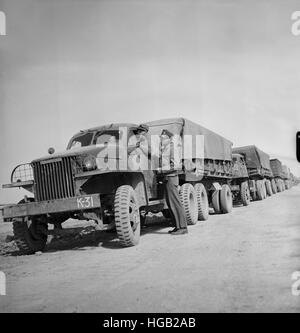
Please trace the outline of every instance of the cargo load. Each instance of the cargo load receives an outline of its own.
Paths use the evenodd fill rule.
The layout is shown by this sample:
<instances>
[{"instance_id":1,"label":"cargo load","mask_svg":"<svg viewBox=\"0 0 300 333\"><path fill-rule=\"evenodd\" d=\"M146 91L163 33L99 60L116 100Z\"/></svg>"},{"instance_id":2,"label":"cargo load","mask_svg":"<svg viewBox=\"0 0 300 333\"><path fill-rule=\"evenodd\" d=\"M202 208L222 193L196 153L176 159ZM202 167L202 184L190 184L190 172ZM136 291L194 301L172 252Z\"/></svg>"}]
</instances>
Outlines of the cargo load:
<instances>
[{"instance_id":1,"label":"cargo load","mask_svg":"<svg viewBox=\"0 0 300 333\"><path fill-rule=\"evenodd\" d=\"M174 135L178 135L182 136L189 135L193 136L200 135L204 135L204 158L214 160L232 161L232 142L210 130L185 118L173 118L169 119L165 119L145 123L149 126L149 130L148 135L160 135L163 130L167 130ZM196 142L193 138L192 158L197 158L195 143Z\"/></svg>"}]
</instances>

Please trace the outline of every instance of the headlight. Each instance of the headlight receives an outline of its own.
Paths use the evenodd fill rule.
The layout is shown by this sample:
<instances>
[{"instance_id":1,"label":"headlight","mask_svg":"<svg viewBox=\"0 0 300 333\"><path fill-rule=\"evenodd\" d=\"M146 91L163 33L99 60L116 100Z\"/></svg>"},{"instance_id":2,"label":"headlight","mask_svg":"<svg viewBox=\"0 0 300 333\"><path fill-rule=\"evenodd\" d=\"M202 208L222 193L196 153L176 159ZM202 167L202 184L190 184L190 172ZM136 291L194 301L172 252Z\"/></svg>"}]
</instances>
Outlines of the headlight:
<instances>
[{"instance_id":1,"label":"headlight","mask_svg":"<svg viewBox=\"0 0 300 333\"><path fill-rule=\"evenodd\" d=\"M90 156L86 156L83 161L83 169L86 171L91 171L97 169L96 159L95 156L89 155Z\"/></svg>"}]
</instances>

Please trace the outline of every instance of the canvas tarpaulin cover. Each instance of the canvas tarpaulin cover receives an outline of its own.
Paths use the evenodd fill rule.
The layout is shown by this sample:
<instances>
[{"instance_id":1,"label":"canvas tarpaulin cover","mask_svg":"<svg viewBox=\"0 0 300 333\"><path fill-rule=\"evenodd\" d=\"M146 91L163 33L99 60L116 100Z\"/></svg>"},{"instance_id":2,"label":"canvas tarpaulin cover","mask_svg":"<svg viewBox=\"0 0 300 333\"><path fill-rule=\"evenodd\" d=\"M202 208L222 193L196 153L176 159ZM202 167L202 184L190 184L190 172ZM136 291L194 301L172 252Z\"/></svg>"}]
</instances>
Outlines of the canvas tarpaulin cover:
<instances>
[{"instance_id":1,"label":"canvas tarpaulin cover","mask_svg":"<svg viewBox=\"0 0 300 333\"><path fill-rule=\"evenodd\" d=\"M270 159L270 164L274 177L281 177L282 175L282 164L280 160L276 159L272 159L271 161Z\"/></svg>"},{"instance_id":2,"label":"canvas tarpaulin cover","mask_svg":"<svg viewBox=\"0 0 300 333\"><path fill-rule=\"evenodd\" d=\"M192 148L192 158L199 157L196 153L196 135L200 135L204 136L204 159L227 160L232 160L232 142L217 134L210 130L191 121L184 118L173 118L171 119L166 119L149 122L145 124L150 127L147 136L156 135L161 135L163 130L167 130L175 135L179 135L184 138L185 135L192 136L193 147Z\"/></svg>"},{"instance_id":3,"label":"canvas tarpaulin cover","mask_svg":"<svg viewBox=\"0 0 300 333\"><path fill-rule=\"evenodd\" d=\"M262 167L266 169L271 170L270 165L270 159L268 154L259 149L256 146L253 145L249 146L239 147L233 148L233 153L238 153L244 155L246 160L246 164L248 168L260 168Z\"/></svg>"}]
</instances>

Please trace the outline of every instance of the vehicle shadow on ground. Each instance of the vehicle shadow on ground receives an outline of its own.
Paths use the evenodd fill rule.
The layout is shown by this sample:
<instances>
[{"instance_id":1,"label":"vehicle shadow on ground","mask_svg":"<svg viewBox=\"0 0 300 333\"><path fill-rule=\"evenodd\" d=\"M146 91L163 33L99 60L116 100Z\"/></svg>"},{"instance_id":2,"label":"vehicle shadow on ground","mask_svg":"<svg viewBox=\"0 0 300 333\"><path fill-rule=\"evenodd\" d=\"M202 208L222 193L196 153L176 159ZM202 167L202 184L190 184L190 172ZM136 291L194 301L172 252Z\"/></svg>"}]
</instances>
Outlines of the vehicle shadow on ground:
<instances>
[{"instance_id":1,"label":"vehicle shadow on ground","mask_svg":"<svg viewBox=\"0 0 300 333\"><path fill-rule=\"evenodd\" d=\"M104 231L94 230L90 227L82 228L69 228L67 237L64 236L60 238L54 237L49 241L45 250L48 252L54 252L64 250L87 250L93 247L102 247L112 249L121 249L125 247L120 243L117 234L115 230L109 231ZM141 237L147 234L152 233L161 233L166 234L167 232L162 232L161 230L169 226L169 222L166 220L159 220L155 222L146 222L146 226L141 228Z\"/></svg>"},{"instance_id":2,"label":"vehicle shadow on ground","mask_svg":"<svg viewBox=\"0 0 300 333\"><path fill-rule=\"evenodd\" d=\"M120 249L124 248L119 240L115 230L109 231L105 231L97 230L97 225L89 226L70 226L59 231L49 230L47 243L44 252L55 252L65 250L88 250L92 248L103 247L113 249ZM165 229L169 227L171 221L161 217L152 217L146 220L145 226L141 228L141 237L147 234L153 233L158 234L167 234L169 229ZM7 256L19 256L23 254L22 252L18 250L17 246L13 239L13 236L8 236L6 242L4 241L1 245L0 254Z\"/></svg>"}]
</instances>

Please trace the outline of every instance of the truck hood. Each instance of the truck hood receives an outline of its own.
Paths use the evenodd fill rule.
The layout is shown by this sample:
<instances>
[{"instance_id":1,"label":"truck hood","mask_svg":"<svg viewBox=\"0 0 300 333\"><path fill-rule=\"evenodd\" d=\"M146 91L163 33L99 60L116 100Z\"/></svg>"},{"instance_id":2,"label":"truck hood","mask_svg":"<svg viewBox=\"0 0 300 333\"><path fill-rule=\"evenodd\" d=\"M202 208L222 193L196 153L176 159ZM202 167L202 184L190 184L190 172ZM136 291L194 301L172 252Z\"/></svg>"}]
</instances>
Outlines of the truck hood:
<instances>
[{"instance_id":1,"label":"truck hood","mask_svg":"<svg viewBox=\"0 0 300 333\"><path fill-rule=\"evenodd\" d=\"M40 158L36 159L33 160L32 163L37 162L54 159L65 157L70 157L92 155L96 157L99 153L105 149L108 149L104 146L100 145L93 145L91 146L90 146L75 148L58 152L50 155L46 155ZM119 147L119 151L121 149L126 149L124 147L117 145L119 144L115 144L113 145ZM119 159L119 154L117 153L115 158L112 159ZM112 146L112 144L109 145Z\"/></svg>"}]
</instances>

